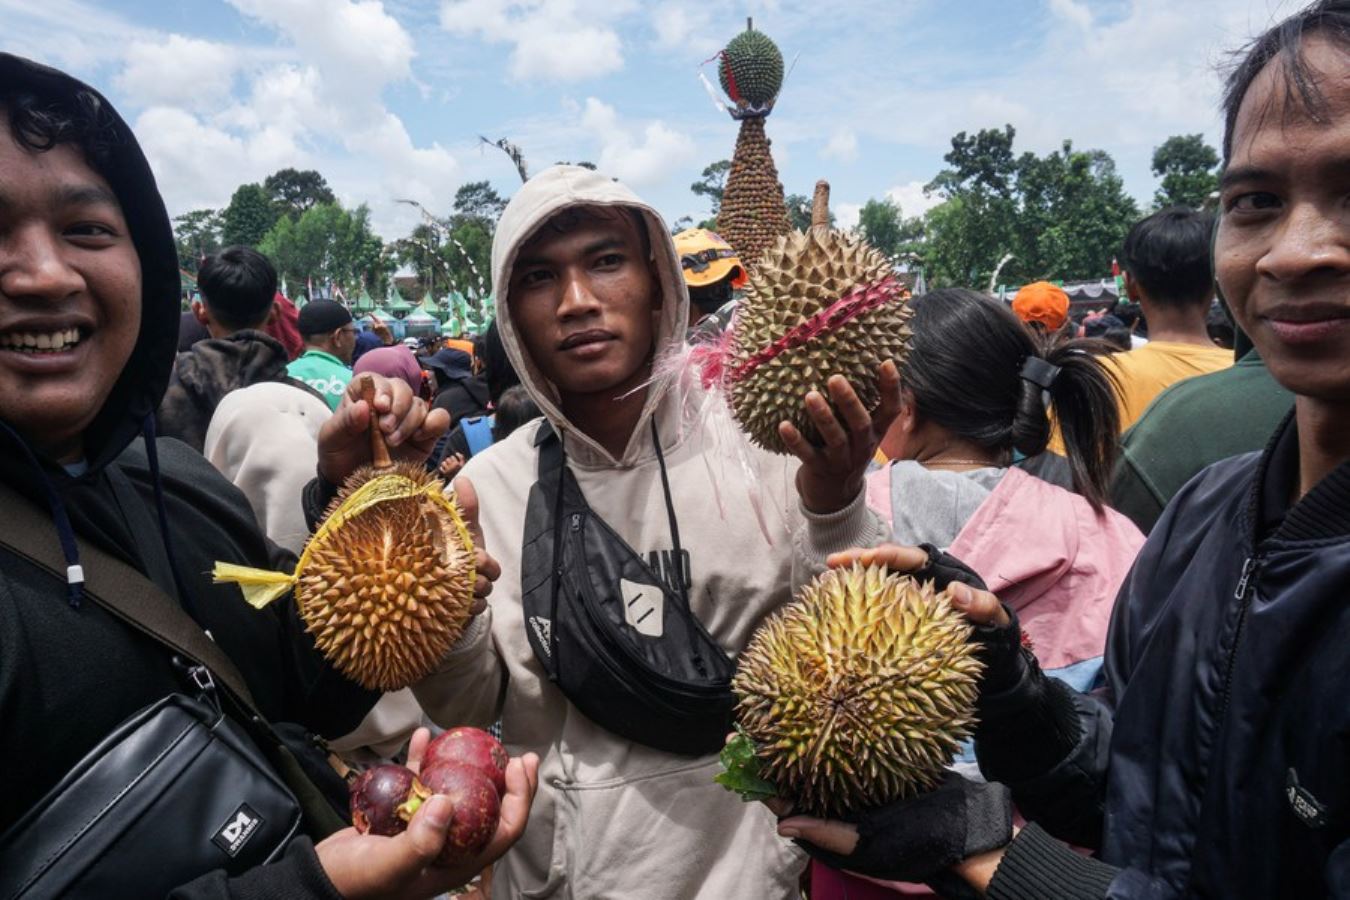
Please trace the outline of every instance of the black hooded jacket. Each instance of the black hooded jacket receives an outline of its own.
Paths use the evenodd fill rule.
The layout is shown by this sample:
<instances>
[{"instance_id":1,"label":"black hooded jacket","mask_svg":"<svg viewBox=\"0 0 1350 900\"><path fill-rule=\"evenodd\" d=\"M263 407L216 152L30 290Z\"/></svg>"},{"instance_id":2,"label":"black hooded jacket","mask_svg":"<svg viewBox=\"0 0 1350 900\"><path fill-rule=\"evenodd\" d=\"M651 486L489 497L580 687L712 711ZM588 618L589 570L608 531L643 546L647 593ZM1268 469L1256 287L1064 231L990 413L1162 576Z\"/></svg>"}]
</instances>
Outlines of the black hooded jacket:
<instances>
[{"instance_id":1,"label":"black hooded jacket","mask_svg":"<svg viewBox=\"0 0 1350 900\"><path fill-rule=\"evenodd\" d=\"M169 221L146 160L126 124L107 108L108 154L97 166L119 198L143 269L142 321L134 352L85 438L87 471L75 477L25 444L10 424L0 420L0 479L52 513L51 542L62 541L62 511L81 543L94 544L134 566L180 602L241 670L261 712L275 722L294 722L332 737L354 728L378 697L341 678L321 657L288 599L259 612L244 603L235 587L211 584L210 572L217 559L270 569L292 565L294 560L264 539L245 497L199 455L175 440L157 440L158 472L148 457L143 435L166 389L177 344L179 288L176 252ZM165 648L118 621L92 601L73 603L66 585L2 545L6 523L0 515L0 770L7 773L5 790L0 792L0 833L24 814L86 753L121 722L167 694L187 688ZM174 892L176 897L335 897L307 839L299 839L282 860L233 880L209 874ZM65 75L9 55L0 55L0 79L59 97L94 91Z\"/></svg>"},{"instance_id":2,"label":"black hooded jacket","mask_svg":"<svg viewBox=\"0 0 1350 900\"><path fill-rule=\"evenodd\" d=\"M217 407L226 394L234 390L265 382L283 382L302 390L327 403L326 399L303 382L287 375L288 353L281 343L266 333L246 328L227 337L198 341L175 358L171 380L157 411L157 431L161 436L176 438L203 453L207 430Z\"/></svg>"}]
</instances>

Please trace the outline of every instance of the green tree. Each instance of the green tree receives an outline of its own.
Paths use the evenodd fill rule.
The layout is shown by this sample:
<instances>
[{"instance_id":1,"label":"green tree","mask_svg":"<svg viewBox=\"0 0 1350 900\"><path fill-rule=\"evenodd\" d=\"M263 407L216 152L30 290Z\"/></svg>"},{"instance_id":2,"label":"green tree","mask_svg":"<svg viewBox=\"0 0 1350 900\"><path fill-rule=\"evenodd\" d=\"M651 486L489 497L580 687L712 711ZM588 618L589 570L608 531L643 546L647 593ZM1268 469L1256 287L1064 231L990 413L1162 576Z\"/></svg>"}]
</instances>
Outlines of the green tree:
<instances>
[{"instance_id":1,"label":"green tree","mask_svg":"<svg viewBox=\"0 0 1350 900\"><path fill-rule=\"evenodd\" d=\"M924 262L929 284L983 287L1000 259L1007 253L1015 252L1017 204L1015 193L1017 166L1012 152L1015 130L1009 124L1002 129L984 129L972 136L960 131L952 140L952 149L943 157L947 165L925 189L947 201L930 210L926 218L927 245Z\"/></svg>"},{"instance_id":2,"label":"green tree","mask_svg":"<svg viewBox=\"0 0 1350 900\"><path fill-rule=\"evenodd\" d=\"M203 258L216 252L222 247L221 238L223 219L220 211L212 209L196 209L173 218L173 229L178 252L179 264L185 270L196 273Z\"/></svg>"},{"instance_id":3,"label":"green tree","mask_svg":"<svg viewBox=\"0 0 1350 900\"><path fill-rule=\"evenodd\" d=\"M337 202L336 197L321 174L314 170L297 170L293 168L284 168L267 177L263 184L279 214L297 218L312 207L321 204L332 204Z\"/></svg>"},{"instance_id":4,"label":"green tree","mask_svg":"<svg viewBox=\"0 0 1350 900\"><path fill-rule=\"evenodd\" d=\"M812 217L812 196L800 194L789 194L784 198L790 223L793 229L804 231L811 227ZM835 212L831 208L829 212L828 223L833 227L836 223Z\"/></svg>"},{"instance_id":5,"label":"green tree","mask_svg":"<svg viewBox=\"0 0 1350 900\"><path fill-rule=\"evenodd\" d=\"M1017 185L1022 207L1018 221L1016 259L1008 271L1026 280L1101 276L1109 272L1111 258L1117 254L1127 231L1140 214L1136 202L1126 194L1111 155L1099 150L1078 151L1066 140L1060 150L1041 158L1027 152L1020 158Z\"/></svg>"},{"instance_id":6,"label":"green tree","mask_svg":"<svg viewBox=\"0 0 1350 900\"><path fill-rule=\"evenodd\" d=\"M454 217L440 252L444 265L444 270L450 289L462 293L467 297L480 299L486 297L491 289L490 261L493 233L482 221L469 217Z\"/></svg>"},{"instance_id":7,"label":"green tree","mask_svg":"<svg viewBox=\"0 0 1350 900\"><path fill-rule=\"evenodd\" d=\"M349 295L365 284L373 293L382 292L396 265L393 254L386 254L383 241L371 230L368 209L364 204L350 211L335 203L314 205L296 219L284 216L277 220L258 247L273 263L281 274L300 283L311 278L317 283L332 282Z\"/></svg>"},{"instance_id":8,"label":"green tree","mask_svg":"<svg viewBox=\"0 0 1350 900\"><path fill-rule=\"evenodd\" d=\"M456 215L478 219L485 223L490 231L495 231L495 226L506 206L506 202L486 180L463 184L456 192L453 204L453 209Z\"/></svg>"},{"instance_id":9,"label":"green tree","mask_svg":"<svg viewBox=\"0 0 1350 900\"><path fill-rule=\"evenodd\" d=\"M1077 151L1067 140L1061 148L1043 157L1027 152L1018 157L1013 154L1014 128L997 129L985 129L972 136L962 132L952 139L952 151L943 158L949 165L927 186L947 201L928 213L922 254L930 284L984 288L1005 256L1011 255L1000 276L1003 281L1096 277L1104 273L1139 210L1126 192L1110 155L1100 150Z\"/></svg>"},{"instance_id":10,"label":"green tree","mask_svg":"<svg viewBox=\"0 0 1350 900\"><path fill-rule=\"evenodd\" d=\"M710 164L703 171L699 180L690 185L690 189L695 195L708 198L711 209L711 214L715 218L719 211L725 188L725 184L731 167L731 161L724 159Z\"/></svg>"},{"instance_id":11,"label":"green tree","mask_svg":"<svg viewBox=\"0 0 1350 900\"><path fill-rule=\"evenodd\" d=\"M223 213L222 241L225 246L242 245L257 247L279 217L267 190L261 185L255 183L242 185L235 191L228 206Z\"/></svg>"},{"instance_id":12,"label":"green tree","mask_svg":"<svg viewBox=\"0 0 1350 900\"><path fill-rule=\"evenodd\" d=\"M418 279L419 286L423 291L439 298L438 291L444 280L444 261L441 255L442 243L442 229L439 224L424 222L413 229L409 236L394 242L393 251L400 267L412 270Z\"/></svg>"},{"instance_id":13,"label":"green tree","mask_svg":"<svg viewBox=\"0 0 1350 900\"><path fill-rule=\"evenodd\" d=\"M1201 134L1171 136L1155 149L1152 160L1152 172L1162 180L1153 200L1158 207L1180 206L1201 209L1210 195L1218 189L1217 168L1220 160L1217 152L1205 143Z\"/></svg>"},{"instance_id":14,"label":"green tree","mask_svg":"<svg viewBox=\"0 0 1350 900\"><path fill-rule=\"evenodd\" d=\"M939 172L932 183L926 187L926 191L981 190L1002 198L1011 197L1014 191L1017 167L1012 150L1015 134L1013 126L1005 125L1003 129L983 129L972 136L963 131L952 138L952 150L943 157L949 168Z\"/></svg>"}]
</instances>

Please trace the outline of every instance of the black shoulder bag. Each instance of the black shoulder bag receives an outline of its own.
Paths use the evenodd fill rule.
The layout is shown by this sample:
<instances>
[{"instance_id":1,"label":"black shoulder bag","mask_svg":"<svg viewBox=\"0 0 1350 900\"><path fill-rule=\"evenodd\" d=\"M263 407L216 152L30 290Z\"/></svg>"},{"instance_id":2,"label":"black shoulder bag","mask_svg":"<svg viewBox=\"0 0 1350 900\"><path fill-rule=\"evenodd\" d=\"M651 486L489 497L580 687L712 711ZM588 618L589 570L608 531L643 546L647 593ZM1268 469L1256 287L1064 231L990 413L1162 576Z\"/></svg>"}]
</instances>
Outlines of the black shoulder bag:
<instances>
[{"instance_id":1,"label":"black shoulder bag","mask_svg":"<svg viewBox=\"0 0 1350 900\"><path fill-rule=\"evenodd\" d=\"M172 888L218 869L236 875L277 858L302 828L317 839L344 825L264 718L255 711L246 683L232 662L178 604L141 573L91 544L81 543L81 557L86 576L84 595L167 648L193 688L189 693L175 693L133 715L87 754L27 815L0 836L0 900L166 895ZM65 564L51 534L51 523L26 499L0 483L0 499L9 520L0 542L54 576L65 579Z\"/></svg>"},{"instance_id":2,"label":"black shoulder bag","mask_svg":"<svg viewBox=\"0 0 1350 900\"><path fill-rule=\"evenodd\" d=\"M676 574L674 590L590 508L566 463L562 442L546 422L535 439L539 449L538 479L529 495L522 549L522 597L526 631L534 652L552 681L582 713L611 732L641 744L672 753L701 756L719 750L732 726L735 699L729 685L735 665L691 612L684 576ZM664 458L653 421L652 427L678 569L683 559Z\"/></svg>"}]
</instances>

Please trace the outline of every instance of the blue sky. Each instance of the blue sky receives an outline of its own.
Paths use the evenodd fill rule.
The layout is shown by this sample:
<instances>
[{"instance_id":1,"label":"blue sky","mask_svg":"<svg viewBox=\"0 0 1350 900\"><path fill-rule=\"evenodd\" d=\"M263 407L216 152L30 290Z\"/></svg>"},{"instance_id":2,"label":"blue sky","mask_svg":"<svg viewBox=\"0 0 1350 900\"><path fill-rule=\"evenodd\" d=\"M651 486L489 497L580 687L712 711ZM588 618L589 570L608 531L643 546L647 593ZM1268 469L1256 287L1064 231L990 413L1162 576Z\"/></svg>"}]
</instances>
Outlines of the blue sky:
<instances>
[{"instance_id":1,"label":"blue sky","mask_svg":"<svg viewBox=\"0 0 1350 900\"><path fill-rule=\"evenodd\" d=\"M707 163L731 155L737 124L715 108L697 77L700 64L743 27L747 14L796 62L767 127L786 190L805 194L818 177L831 181L836 212L847 225L867 198L890 195L911 215L937 201L922 194L956 131L1014 124L1019 148L1047 152L1066 139L1113 154L1131 193L1146 202L1156 185L1148 167L1152 149L1169 135L1199 131L1218 144L1218 67L1225 53L1298 5L1284 0L859 0L835 3L776 0L688 3L598 0L0 0L0 47L70 70L104 90L134 126L154 166L172 213L226 204L234 188L285 166L319 169L346 204L367 203L384 238L397 239L416 224L416 213L395 201L404 196L446 213L457 185L486 177L506 196L520 183L504 155L477 145L478 134L519 143L535 170L558 160L590 160L631 184L670 218L707 215L706 204L687 189Z\"/></svg>"}]
</instances>

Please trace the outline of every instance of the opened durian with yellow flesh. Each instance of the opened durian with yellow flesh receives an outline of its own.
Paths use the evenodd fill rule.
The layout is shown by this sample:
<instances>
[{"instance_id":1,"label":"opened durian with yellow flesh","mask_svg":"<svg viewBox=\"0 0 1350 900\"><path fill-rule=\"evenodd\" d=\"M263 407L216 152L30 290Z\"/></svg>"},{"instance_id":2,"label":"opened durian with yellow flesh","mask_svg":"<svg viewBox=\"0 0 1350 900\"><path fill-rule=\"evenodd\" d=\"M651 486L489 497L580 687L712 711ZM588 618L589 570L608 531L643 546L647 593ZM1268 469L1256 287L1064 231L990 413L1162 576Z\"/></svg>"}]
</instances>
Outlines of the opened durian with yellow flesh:
<instances>
[{"instance_id":1,"label":"opened durian with yellow flesh","mask_svg":"<svg viewBox=\"0 0 1350 900\"><path fill-rule=\"evenodd\" d=\"M736 422L753 443L778 454L788 452L778 432L780 422L789 421L810 441L819 440L802 401L812 389L828 397L827 380L834 374L844 375L870 413L879 406L878 369L888 359L900 363L910 336L908 294L894 274L891 261L859 238L828 227L828 185L822 181L817 183L811 228L778 238L750 269L747 293L737 309L720 377Z\"/></svg>"},{"instance_id":2,"label":"opened durian with yellow flesh","mask_svg":"<svg viewBox=\"0 0 1350 900\"><path fill-rule=\"evenodd\" d=\"M931 583L888 572L884 567L855 565L827 571L801 590L796 599L766 619L740 657L732 686L738 697L738 735L722 753L727 768L716 780L748 799L782 798L791 802L795 811L826 817L838 817L912 797L936 786L961 744L972 732L981 664L969 639L971 625Z\"/></svg>"},{"instance_id":3,"label":"opened durian with yellow flesh","mask_svg":"<svg viewBox=\"0 0 1350 900\"><path fill-rule=\"evenodd\" d=\"M238 583L249 603L260 609L293 589L301 617L320 651L343 675L371 690L392 691L408 687L432 672L469 621L476 575L474 545L465 520L453 496L443 493L441 480L418 464L392 463L372 416L372 464L351 474L301 555L293 574L271 572L217 562L215 581ZM362 389L373 399L373 383L368 379Z\"/></svg>"}]
</instances>

